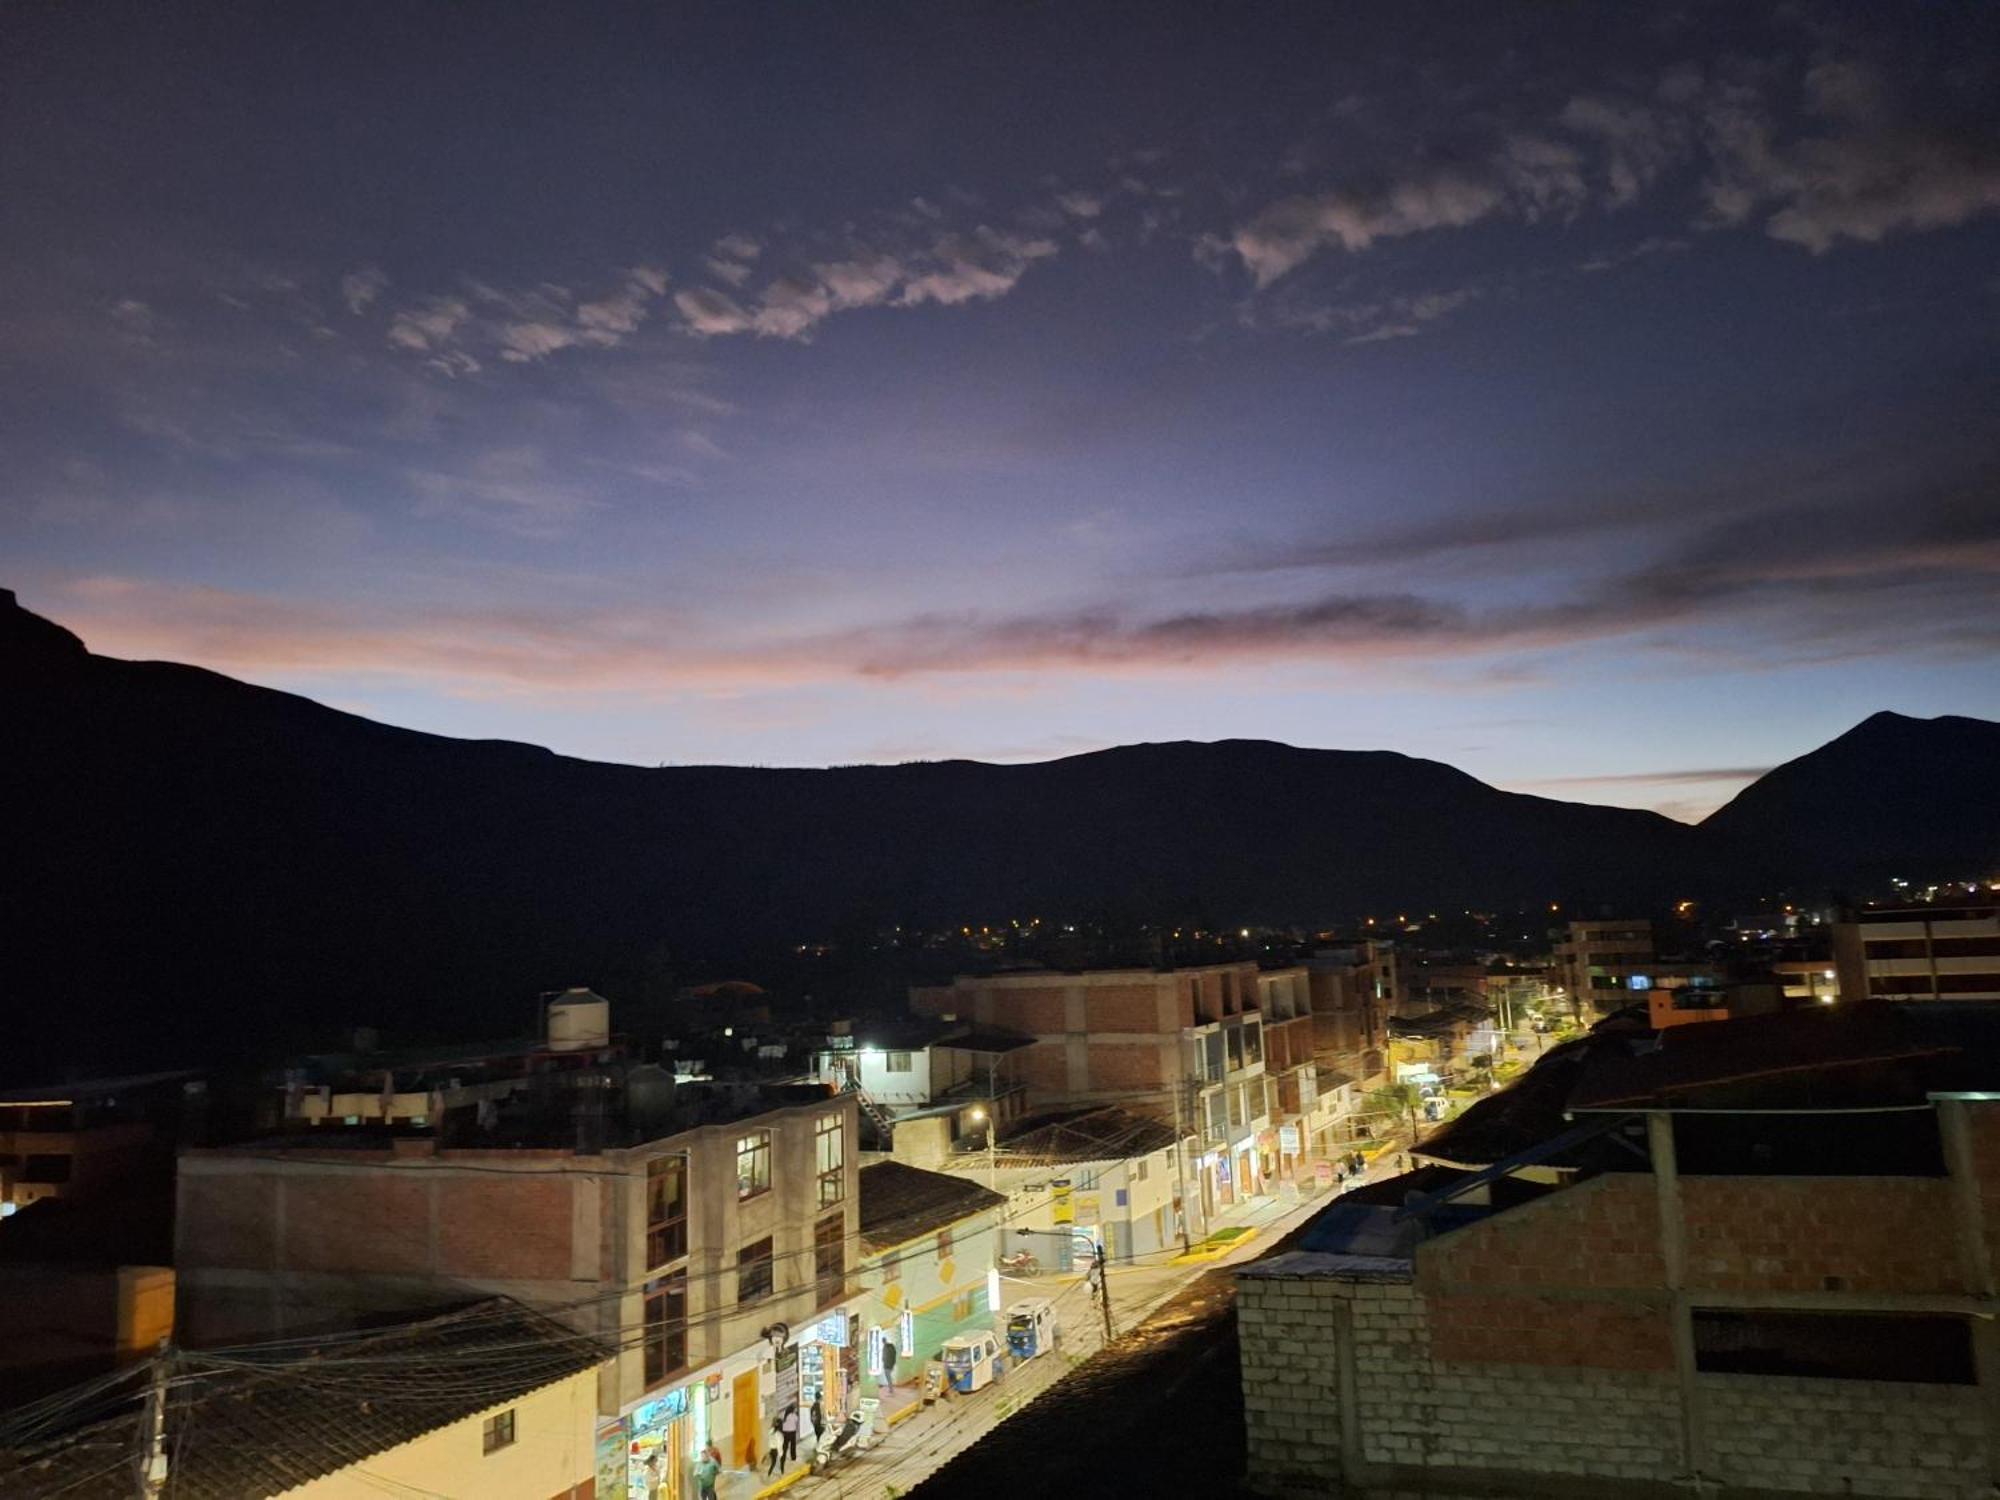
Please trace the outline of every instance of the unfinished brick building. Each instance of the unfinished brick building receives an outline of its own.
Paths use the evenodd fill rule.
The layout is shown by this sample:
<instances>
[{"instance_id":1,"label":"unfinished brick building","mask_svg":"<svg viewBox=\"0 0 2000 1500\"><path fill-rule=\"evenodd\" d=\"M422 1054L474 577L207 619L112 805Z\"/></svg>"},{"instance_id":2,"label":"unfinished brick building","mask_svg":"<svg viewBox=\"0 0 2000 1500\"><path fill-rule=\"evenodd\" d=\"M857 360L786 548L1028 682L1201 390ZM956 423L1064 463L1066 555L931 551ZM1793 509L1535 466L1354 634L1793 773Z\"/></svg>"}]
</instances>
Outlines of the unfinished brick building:
<instances>
[{"instance_id":1,"label":"unfinished brick building","mask_svg":"<svg viewBox=\"0 0 2000 1500\"><path fill-rule=\"evenodd\" d=\"M1544 1137L1479 1170L1434 1166L1335 1203L1289 1252L1238 1273L1251 1477L1265 1491L1744 1496L1779 1493L1920 1497L1991 1495L2000 1472L2000 1345L1993 1322L2000 1239L2000 1012L1992 1007L1864 1006L1678 1028L1661 1037L1606 1035L1550 1058L1567 1096ZM1499 1103L1465 1132L1491 1136Z\"/></svg>"}]
</instances>

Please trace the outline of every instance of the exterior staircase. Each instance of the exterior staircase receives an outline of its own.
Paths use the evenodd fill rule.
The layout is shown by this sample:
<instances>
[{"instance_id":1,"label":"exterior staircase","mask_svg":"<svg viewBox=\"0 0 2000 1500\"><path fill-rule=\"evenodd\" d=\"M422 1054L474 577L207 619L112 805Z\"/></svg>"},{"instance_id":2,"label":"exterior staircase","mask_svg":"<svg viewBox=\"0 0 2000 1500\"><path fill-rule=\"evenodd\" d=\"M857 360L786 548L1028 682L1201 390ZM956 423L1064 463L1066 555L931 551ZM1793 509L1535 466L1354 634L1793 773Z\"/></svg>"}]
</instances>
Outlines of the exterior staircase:
<instances>
[{"instance_id":1,"label":"exterior staircase","mask_svg":"<svg viewBox=\"0 0 2000 1500\"><path fill-rule=\"evenodd\" d=\"M890 1149L893 1140L894 1116L857 1083L850 1082L843 1091L854 1096L861 1112L872 1124L883 1149Z\"/></svg>"}]
</instances>

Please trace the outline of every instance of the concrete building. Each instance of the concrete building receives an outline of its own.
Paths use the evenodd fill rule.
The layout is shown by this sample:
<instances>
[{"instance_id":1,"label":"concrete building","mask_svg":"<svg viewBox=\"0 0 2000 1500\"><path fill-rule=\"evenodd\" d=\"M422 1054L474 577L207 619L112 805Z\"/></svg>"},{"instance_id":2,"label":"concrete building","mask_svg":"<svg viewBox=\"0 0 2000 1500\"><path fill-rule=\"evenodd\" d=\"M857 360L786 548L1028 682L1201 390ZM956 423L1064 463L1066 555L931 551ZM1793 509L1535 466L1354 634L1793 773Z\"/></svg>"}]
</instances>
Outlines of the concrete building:
<instances>
[{"instance_id":1,"label":"concrete building","mask_svg":"<svg viewBox=\"0 0 2000 1500\"><path fill-rule=\"evenodd\" d=\"M1300 1007L1279 1020L1303 1038L1310 1033L1309 993L1299 969L1264 975L1253 961L1176 969L1127 969L1062 973L1040 971L957 977L950 985L911 989L915 1011L1034 1038L1016 1065L1032 1106L1045 1108L1111 1103L1157 1116L1195 1143L1203 1202L1222 1207L1263 1191L1275 1173L1280 1144L1272 1114L1278 1103L1266 1065L1264 1000L1283 992L1287 1007ZM1296 1049L1287 1034L1288 1067Z\"/></svg>"},{"instance_id":2,"label":"concrete building","mask_svg":"<svg viewBox=\"0 0 2000 1500\"><path fill-rule=\"evenodd\" d=\"M1314 1026L1314 1048L1322 1068L1346 1075L1367 1086L1386 1070L1386 1022L1397 1006L1397 954L1388 942L1366 941L1351 946L1318 950L1305 962Z\"/></svg>"},{"instance_id":3,"label":"concrete building","mask_svg":"<svg viewBox=\"0 0 2000 1500\"><path fill-rule=\"evenodd\" d=\"M842 1023L814 1055L813 1077L838 1092L854 1094L880 1148L933 1163L975 1137L982 1145L990 1127L1005 1130L1028 1112L1028 1091L1018 1067L1022 1051L1035 1043L1031 1037L923 1018L896 1022Z\"/></svg>"},{"instance_id":4,"label":"concrete building","mask_svg":"<svg viewBox=\"0 0 2000 1500\"><path fill-rule=\"evenodd\" d=\"M1238 1271L1239 1323L1252 1483L1271 1493L1344 1489L1518 1496L1827 1494L1955 1500L1991 1495L2000 1445L2000 1339L1995 1274L2000 1225L2000 1012L1993 1007L1839 1006L1670 1030L1654 1046L1635 1031L1600 1034L1537 1065L1519 1098L1498 1096L1444 1131L1532 1141L1478 1171L1430 1167L1338 1199L1286 1253ZM1481 1149L1471 1141L1444 1154L1474 1161Z\"/></svg>"},{"instance_id":5,"label":"concrete building","mask_svg":"<svg viewBox=\"0 0 2000 1500\"><path fill-rule=\"evenodd\" d=\"M0 1091L0 1219L38 1199L67 1198L73 1201L114 1198L171 1180L173 1149L192 1099L200 1100L204 1086L195 1073L173 1072L68 1082Z\"/></svg>"},{"instance_id":6,"label":"concrete building","mask_svg":"<svg viewBox=\"0 0 2000 1500\"><path fill-rule=\"evenodd\" d=\"M917 1379L922 1362L935 1357L944 1340L972 1328L991 1328L1004 1298L996 1265L1004 1245L1006 1197L963 1175L935 1172L888 1160L863 1166L859 1176L861 1252L858 1276L863 1293L861 1382L863 1391L873 1396L889 1373L905 1385Z\"/></svg>"},{"instance_id":7,"label":"concrete building","mask_svg":"<svg viewBox=\"0 0 2000 1500\"><path fill-rule=\"evenodd\" d=\"M1645 1001L1655 960L1654 938L1650 923L1642 920L1580 921L1570 921L1565 936L1556 945L1558 983L1577 1015L1587 1020L1617 1009L1635 1000ZM1636 976L1642 982L1636 986L1631 982Z\"/></svg>"},{"instance_id":8,"label":"concrete building","mask_svg":"<svg viewBox=\"0 0 2000 1500\"><path fill-rule=\"evenodd\" d=\"M622 1059L600 1020L563 1035L552 1012L550 1041L508 1059L488 1052L483 1072L452 1062L395 1071L378 1092L434 1100L426 1114L398 1116L394 1124L321 1113L319 1123L244 1144L182 1153L176 1249L183 1339L194 1347L317 1329L474 1296L503 1295L542 1308L620 1349L599 1375L600 1439L680 1473L711 1438L737 1463L758 1449L772 1410L818 1391L833 1412L854 1394L859 1301L853 1278L858 1232L856 1103L816 1085L674 1084L660 1069ZM357 1092L350 1079L327 1086L330 1099Z\"/></svg>"},{"instance_id":9,"label":"concrete building","mask_svg":"<svg viewBox=\"0 0 2000 1500\"><path fill-rule=\"evenodd\" d=\"M1842 999L1974 1001L2000 999L2000 905L1989 904L1929 905L1864 909L1833 925L1833 943L1839 990Z\"/></svg>"},{"instance_id":10,"label":"concrete building","mask_svg":"<svg viewBox=\"0 0 2000 1500\"><path fill-rule=\"evenodd\" d=\"M1114 1106L1047 1115L1004 1143L990 1172L968 1157L956 1170L988 1183L1007 1196L1006 1222L1010 1230L1031 1232L1007 1246L1011 1250L1026 1248L1045 1266L1071 1267L1076 1248L1065 1236L1077 1230L1102 1243L1111 1260L1126 1261L1176 1249L1206 1234L1214 1205L1204 1201L1198 1159L1176 1143L1173 1130L1158 1119ZM1033 1290L1026 1284L1010 1283L1009 1299Z\"/></svg>"}]
</instances>

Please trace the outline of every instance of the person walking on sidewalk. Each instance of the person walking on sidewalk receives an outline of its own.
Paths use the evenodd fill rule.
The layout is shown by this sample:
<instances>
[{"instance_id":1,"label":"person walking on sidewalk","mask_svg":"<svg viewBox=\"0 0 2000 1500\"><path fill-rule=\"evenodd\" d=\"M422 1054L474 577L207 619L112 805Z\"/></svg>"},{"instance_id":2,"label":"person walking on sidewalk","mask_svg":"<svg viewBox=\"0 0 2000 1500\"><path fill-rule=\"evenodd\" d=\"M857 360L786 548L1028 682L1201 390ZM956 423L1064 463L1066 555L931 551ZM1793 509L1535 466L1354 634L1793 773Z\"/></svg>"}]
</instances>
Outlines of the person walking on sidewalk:
<instances>
[{"instance_id":1,"label":"person walking on sidewalk","mask_svg":"<svg viewBox=\"0 0 2000 1500\"><path fill-rule=\"evenodd\" d=\"M882 1347L883 1387L888 1393L893 1394L895 1390L895 1368L898 1357L898 1350L894 1338L885 1339Z\"/></svg>"},{"instance_id":2,"label":"person walking on sidewalk","mask_svg":"<svg viewBox=\"0 0 2000 1500\"><path fill-rule=\"evenodd\" d=\"M781 1466L783 1446L782 1418L774 1419L767 1440L767 1461L765 1474L767 1478L775 1476Z\"/></svg>"},{"instance_id":3,"label":"person walking on sidewalk","mask_svg":"<svg viewBox=\"0 0 2000 1500\"><path fill-rule=\"evenodd\" d=\"M815 1452L826 1430L826 1418L820 1394L816 1392L813 1397L810 1412L810 1419L813 1432L813 1443Z\"/></svg>"},{"instance_id":4,"label":"person walking on sidewalk","mask_svg":"<svg viewBox=\"0 0 2000 1500\"><path fill-rule=\"evenodd\" d=\"M717 1500L716 1486L722 1467L718 1451L712 1442L705 1449L694 1467L693 1475L697 1488L698 1500Z\"/></svg>"},{"instance_id":5,"label":"person walking on sidewalk","mask_svg":"<svg viewBox=\"0 0 2000 1500\"><path fill-rule=\"evenodd\" d=\"M791 1402L780 1419L780 1428L783 1439L783 1450L782 1461L787 1466L796 1462L801 1414L797 1402Z\"/></svg>"}]
</instances>

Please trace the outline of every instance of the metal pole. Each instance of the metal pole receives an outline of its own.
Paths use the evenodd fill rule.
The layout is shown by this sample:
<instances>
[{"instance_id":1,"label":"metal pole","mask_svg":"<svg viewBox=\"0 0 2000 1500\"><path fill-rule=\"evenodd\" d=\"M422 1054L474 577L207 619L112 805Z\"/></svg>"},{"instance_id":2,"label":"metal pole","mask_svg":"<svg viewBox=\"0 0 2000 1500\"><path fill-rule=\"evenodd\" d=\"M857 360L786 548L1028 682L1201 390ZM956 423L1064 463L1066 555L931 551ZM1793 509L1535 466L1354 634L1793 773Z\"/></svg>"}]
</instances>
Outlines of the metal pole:
<instances>
[{"instance_id":1,"label":"metal pole","mask_svg":"<svg viewBox=\"0 0 2000 1500\"><path fill-rule=\"evenodd\" d=\"M164 1408L168 1341L163 1338L151 1362L149 1386L142 1414L140 1449L135 1465L135 1493L139 1500L155 1500L163 1493L168 1475L168 1465L164 1444Z\"/></svg>"},{"instance_id":2,"label":"metal pole","mask_svg":"<svg viewBox=\"0 0 2000 1500\"><path fill-rule=\"evenodd\" d=\"M1107 1346L1115 1337L1111 1304L1105 1245L1100 1240L1094 1243L1094 1259L1097 1272L1104 1330L1104 1340Z\"/></svg>"}]
</instances>

